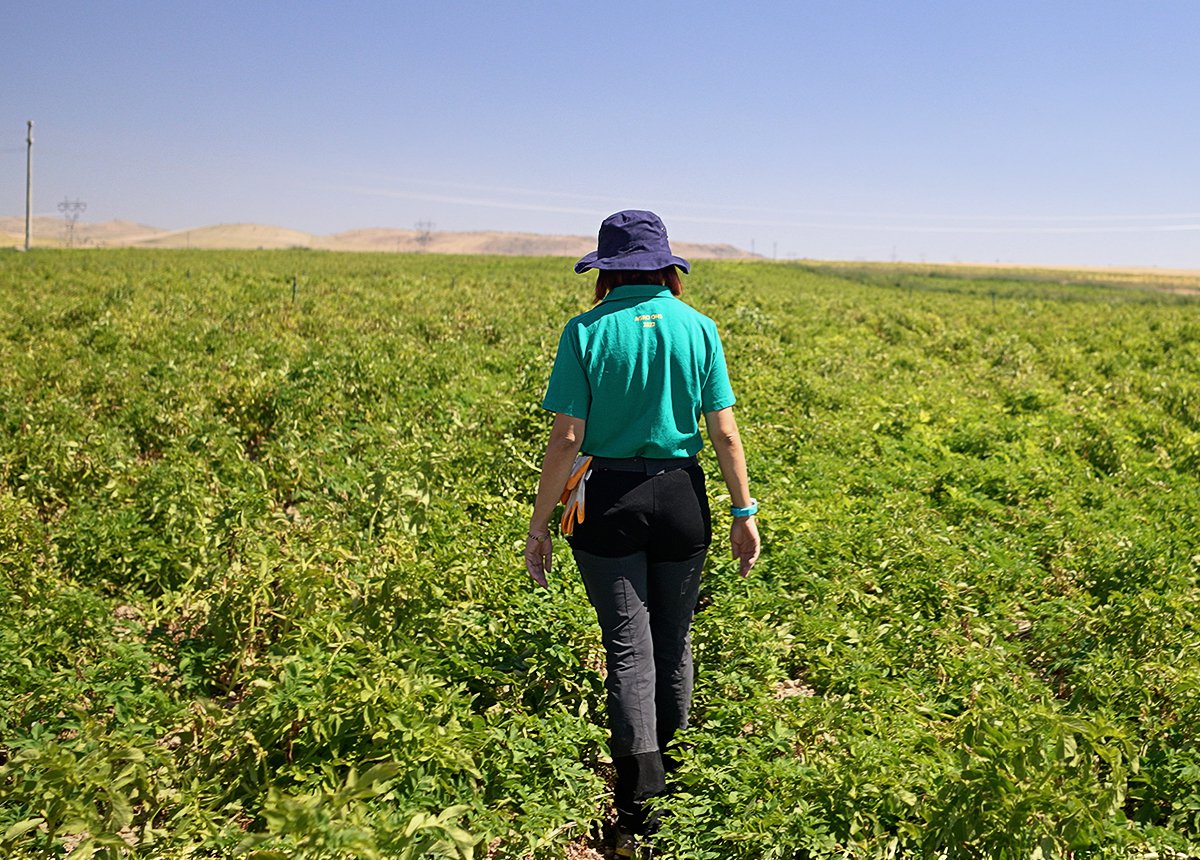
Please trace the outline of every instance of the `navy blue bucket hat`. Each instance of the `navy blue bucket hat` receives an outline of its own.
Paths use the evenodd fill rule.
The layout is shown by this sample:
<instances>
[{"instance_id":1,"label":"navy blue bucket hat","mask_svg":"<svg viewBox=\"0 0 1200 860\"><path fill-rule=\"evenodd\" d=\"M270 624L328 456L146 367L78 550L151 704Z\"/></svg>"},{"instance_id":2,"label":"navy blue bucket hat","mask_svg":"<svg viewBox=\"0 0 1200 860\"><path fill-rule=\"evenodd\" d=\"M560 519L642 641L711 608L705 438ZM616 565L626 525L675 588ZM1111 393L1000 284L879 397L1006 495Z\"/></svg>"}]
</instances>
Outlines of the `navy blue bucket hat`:
<instances>
[{"instance_id":1,"label":"navy blue bucket hat","mask_svg":"<svg viewBox=\"0 0 1200 860\"><path fill-rule=\"evenodd\" d=\"M688 273L690 269L688 261L671 253L666 230L660 218L652 212L641 210L625 210L611 215L602 222L598 236L597 250L586 255L575 264L575 273L582 273L590 269L654 271L673 265Z\"/></svg>"}]
</instances>

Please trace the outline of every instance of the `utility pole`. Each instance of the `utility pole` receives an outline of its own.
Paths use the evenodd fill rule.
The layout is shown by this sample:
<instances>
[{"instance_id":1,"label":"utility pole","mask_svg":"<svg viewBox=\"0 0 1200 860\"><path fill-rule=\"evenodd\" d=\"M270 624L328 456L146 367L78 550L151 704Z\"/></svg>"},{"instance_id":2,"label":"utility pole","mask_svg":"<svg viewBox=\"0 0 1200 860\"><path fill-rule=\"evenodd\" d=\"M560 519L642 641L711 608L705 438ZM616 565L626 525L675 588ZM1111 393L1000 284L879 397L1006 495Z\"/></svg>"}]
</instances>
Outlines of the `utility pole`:
<instances>
[{"instance_id":1,"label":"utility pole","mask_svg":"<svg viewBox=\"0 0 1200 860\"><path fill-rule=\"evenodd\" d=\"M33 120L28 120L27 125L27 160L26 193L25 232L24 251L29 252L31 245L32 186L32 152L33 138L32 134Z\"/></svg>"}]
</instances>

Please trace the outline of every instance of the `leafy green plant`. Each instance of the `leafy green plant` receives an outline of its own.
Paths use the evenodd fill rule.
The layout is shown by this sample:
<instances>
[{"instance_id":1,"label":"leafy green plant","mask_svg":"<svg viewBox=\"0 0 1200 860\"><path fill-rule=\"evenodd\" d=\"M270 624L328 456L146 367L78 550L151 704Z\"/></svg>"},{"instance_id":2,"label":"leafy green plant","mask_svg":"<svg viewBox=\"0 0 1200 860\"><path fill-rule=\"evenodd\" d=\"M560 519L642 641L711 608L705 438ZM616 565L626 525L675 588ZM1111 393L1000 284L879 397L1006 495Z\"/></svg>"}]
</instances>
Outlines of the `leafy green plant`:
<instances>
[{"instance_id":1,"label":"leafy green plant","mask_svg":"<svg viewBox=\"0 0 1200 860\"><path fill-rule=\"evenodd\" d=\"M538 406L563 320L587 307L589 291L562 260L268 252L83 251L0 255L0 676L0 848L10 856L554 857L603 828L608 788L602 653L592 611L561 541L550 590L530 590L518 558L549 418ZM1113 275L700 261L688 279L686 299L719 322L731 366L766 547L759 567L743 581L725 556L720 513L694 631L698 673L692 725L681 737L658 850L676 858L1185 856L1200 851L1200 645L1197 641L1200 338L1193 299ZM714 511L723 511L715 462L704 450Z\"/></svg>"}]
</instances>

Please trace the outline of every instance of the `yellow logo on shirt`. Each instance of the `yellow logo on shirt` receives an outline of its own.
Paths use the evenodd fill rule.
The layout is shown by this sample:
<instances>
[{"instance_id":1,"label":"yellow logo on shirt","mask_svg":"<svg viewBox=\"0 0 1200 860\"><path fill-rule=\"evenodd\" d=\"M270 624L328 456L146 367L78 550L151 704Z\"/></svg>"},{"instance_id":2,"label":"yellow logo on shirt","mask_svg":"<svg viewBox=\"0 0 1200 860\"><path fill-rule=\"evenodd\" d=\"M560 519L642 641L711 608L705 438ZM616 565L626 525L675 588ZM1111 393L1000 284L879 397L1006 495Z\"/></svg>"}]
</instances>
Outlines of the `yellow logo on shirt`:
<instances>
[{"instance_id":1,"label":"yellow logo on shirt","mask_svg":"<svg viewBox=\"0 0 1200 860\"><path fill-rule=\"evenodd\" d=\"M656 327L655 320L663 319L663 314L659 313L654 314L643 314L634 317L634 321L642 322L644 328Z\"/></svg>"}]
</instances>

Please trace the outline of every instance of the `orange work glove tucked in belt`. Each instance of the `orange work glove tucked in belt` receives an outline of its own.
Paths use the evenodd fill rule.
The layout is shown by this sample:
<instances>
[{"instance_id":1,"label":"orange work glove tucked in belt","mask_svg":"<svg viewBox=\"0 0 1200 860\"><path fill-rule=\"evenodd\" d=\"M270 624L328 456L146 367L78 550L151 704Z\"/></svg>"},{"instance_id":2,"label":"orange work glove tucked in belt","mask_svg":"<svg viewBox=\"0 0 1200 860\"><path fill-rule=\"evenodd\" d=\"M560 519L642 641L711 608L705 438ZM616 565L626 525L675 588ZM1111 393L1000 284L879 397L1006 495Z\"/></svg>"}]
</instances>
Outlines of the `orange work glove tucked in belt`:
<instances>
[{"instance_id":1,"label":"orange work glove tucked in belt","mask_svg":"<svg viewBox=\"0 0 1200 860\"><path fill-rule=\"evenodd\" d=\"M576 459L560 500L566 506L560 521L560 530L563 535L572 535L575 525L584 521L585 511L585 483L590 474L589 468L593 458L589 455L579 455Z\"/></svg>"}]
</instances>

